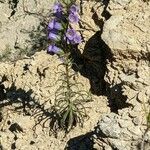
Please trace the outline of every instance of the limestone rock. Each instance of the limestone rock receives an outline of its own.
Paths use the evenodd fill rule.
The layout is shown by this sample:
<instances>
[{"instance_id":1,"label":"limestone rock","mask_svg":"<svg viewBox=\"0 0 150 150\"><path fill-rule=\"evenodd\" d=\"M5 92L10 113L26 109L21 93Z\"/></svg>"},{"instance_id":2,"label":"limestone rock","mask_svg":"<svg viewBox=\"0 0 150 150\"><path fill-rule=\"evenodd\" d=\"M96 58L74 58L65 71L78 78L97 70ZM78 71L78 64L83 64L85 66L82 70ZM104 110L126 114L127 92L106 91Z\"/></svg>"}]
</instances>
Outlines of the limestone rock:
<instances>
[{"instance_id":1,"label":"limestone rock","mask_svg":"<svg viewBox=\"0 0 150 150\"><path fill-rule=\"evenodd\" d=\"M46 31L42 25L44 21L46 24L46 20L52 4L53 3L47 0L43 0L37 3L36 0L19 1L15 1L7 0L5 2L1 3L0 4L0 14L1 12L0 21L0 41L1 45L0 50L0 59L3 60L15 60L22 57L26 54L32 54L36 52L34 51L42 50L42 49L44 45L44 41L46 41Z\"/></svg>"},{"instance_id":2,"label":"limestone rock","mask_svg":"<svg viewBox=\"0 0 150 150\"><path fill-rule=\"evenodd\" d=\"M107 65L107 71L105 77L105 81L112 87L121 83L122 87L123 95L126 96L126 103L130 103L132 106L118 110L118 114L111 113L105 116L99 121L97 133L99 138L105 141L104 143L111 147L112 149L125 150L137 149L141 144L144 133L146 129L146 116L145 111L150 111L150 102L149 104L150 95L149 91L150 87L150 31L148 31L150 26L150 8L148 4L141 1L132 1L126 0L122 1L118 0L113 0L108 3L107 11L109 11L112 16L104 23L102 38L109 47L113 58L109 59ZM149 137L149 132L145 135ZM146 150L146 141L145 143L145 150ZM114 101L118 101L115 98Z\"/></svg>"}]
</instances>

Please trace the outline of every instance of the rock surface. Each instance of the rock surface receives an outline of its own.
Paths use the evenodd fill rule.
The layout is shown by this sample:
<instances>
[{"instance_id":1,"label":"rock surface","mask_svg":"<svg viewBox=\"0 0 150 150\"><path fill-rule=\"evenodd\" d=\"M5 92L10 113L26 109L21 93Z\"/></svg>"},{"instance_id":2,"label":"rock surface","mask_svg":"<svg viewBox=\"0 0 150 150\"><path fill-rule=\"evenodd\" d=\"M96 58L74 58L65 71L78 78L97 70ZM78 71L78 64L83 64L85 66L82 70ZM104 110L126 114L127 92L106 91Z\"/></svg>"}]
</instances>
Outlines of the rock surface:
<instances>
[{"instance_id":1,"label":"rock surface","mask_svg":"<svg viewBox=\"0 0 150 150\"><path fill-rule=\"evenodd\" d=\"M8 60L8 59L12 60L16 60L21 57L22 54L22 58L25 54L33 54L37 51L39 51L46 47L46 42L45 44L46 40L47 42L45 25L43 24L45 20L50 20L46 17L48 17L50 13L50 9L53 2L53 1L49 2L48 0L40 0L42 1L38 2L35 0L25 0L21 1L17 0L16 1L10 0L5 0L4 2L0 2L0 10L1 14L0 19L0 41L1 45L0 50L0 58L4 60ZM32 19L32 24L31 22Z\"/></svg>"},{"instance_id":2,"label":"rock surface","mask_svg":"<svg viewBox=\"0 0 150 150\"><path fill-rule=\"evenodd\" d=\"M77 25L76 28L81 30L85 42L79 45L84 60L80 67L83 69L78 78L84 85L83 89L88 90L94 88L95 91L104 91L99 94L96 92L95 100L86 105L93 109L87 109L90 119L86 121L83 128L77 127L70 132L65 138L61 131L56 139L53 135L49 136L49 128L43 128L39 124L34 131L33 126L37 123L38 117L30 117L35 110L29 109L33 104L35 99L37 104L41 105L45 102L44 108L47 109L54 103L54 94L57 86L55 82L58 78L57 71L57 67L60 62L57 57L48 55L43 51L47 44L45 25L45 21L49 20L50 9L52 1L44 0L39 1L33 0L15 1L9 0L0 0L0 57L1 61L6 61L0 63L0 98L4 99L0 103L0 107L2 114L0 112L0 149L16 149L27 150L25 149L40 150L61 150L65 149L72 150L88 150L92 149L103 150L136 150L140 149L144 139L144 144L145 150L150 150L150 131L147 132L145 108L150 112L150 33L149 29L150 25L150 3L145 3L141 0L114 0L97 2L95 1L83 1L83 13L81 16L80 28ZM35 54L30 57L25 57L25 59L12 62L5 60L17 60L20 55L24 56L24 54ZM26 104L22 104L22 98L26 100ZM36 53L34 51L42 51Z\"/></svg>"},{"instance_id":3,"label":"rock surface","mask_svg":"<svg viewBox=\"0 0 150 150\"><path fill-rule=\"evenodd\" d=\"M68 141L75 136L79 136L81 133L85 134L90 131L96 125L99 115L109 111L109 108L107 108L107 102L105 97L100 97L94 96L94 101L87 103L86 107L92 107L92 109L87 109L88 115L93 117L91 119L87 120L84 128L78 127L73 130L63 139L64 133L60 131L57 138L53 135L49 136L49 132L50 130L48 122L46 124L48 128L43 128L42 123L37 125L34 129L35 124L38 123L38 111L39 111L39 116L41 112L49 108L53 105L55 92L59 85L55 83L59 76L57 73L58 69L58 65L60 61L56 56L52 56L48 55L45 51L38 52L29 59L18 60L15 64L9 62L1 63L0 66L0 76L1 80L4 80L4 75L6 79L2 82L6 90L6 95L7 99L5 99L0 102L0 106L3 106L2 110L3 118L0 124L1 131L0 132L0 142L4 149L11 149L12 145L16 147L16 149L20 149L24 150L28 148L34 150L46 150L50 149L57 150L59 149L62 150L65 148L67 141ZM85 85L82 89L89 90L89 85L87 80L81 76L77 78ZM43 108L40 112L36 107L41 106ZM24 109L24 102L26 103ZM42 106L44 102L44 108ZM43 74L43 76L40 75Z\"/></svg>"},{"instance_id":4,"label":"rock surface","mask_svg":"<svg viewBox=\"0 0 150 150\"><path fill-rule=\"evenodd\" d=\"M115 87L117 85L121 85L123 94L126 98L126 103L132 104L127 108L123 108L122 110L118 110L118 114L110 113L105 116L99 121L98 126L98 137L104 140L105 144L104 149L111 148L109 149L126 150L137 149L141 147L141 142L143 139L144 133L146 129L146 117L144 107L150 112L150 47L150 34L149 30L150 24L150 8L148 4L141 1L131 1L127 0L123 1L117 0L112 0L108 5L107 10L112 15L104 24L102 38L111 50L113 57L107 64L107 72L105 76L105 80L111 87ZM145 150L150 149L150 131L146 132L145 145ZM113 101L119 102L120 100L114 97ZM104 138L100 137L104 134ZM116 87L116 94L118 89Z\"/></svg>"}]
</instances>

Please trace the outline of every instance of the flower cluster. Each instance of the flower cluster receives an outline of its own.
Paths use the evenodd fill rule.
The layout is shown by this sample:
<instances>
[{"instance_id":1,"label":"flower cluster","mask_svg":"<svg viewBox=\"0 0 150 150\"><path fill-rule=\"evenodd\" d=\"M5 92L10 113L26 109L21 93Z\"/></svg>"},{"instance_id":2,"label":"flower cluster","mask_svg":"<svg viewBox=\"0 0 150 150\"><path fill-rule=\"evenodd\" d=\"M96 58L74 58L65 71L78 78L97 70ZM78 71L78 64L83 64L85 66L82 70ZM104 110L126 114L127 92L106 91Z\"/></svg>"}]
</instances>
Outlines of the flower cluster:
<instances>
[{"instance_id":1,"label":"flower cluster","mask_svg":"<svg viewBox=\"0 0 150 150\"><path fill-rule=\"evenodd\" d=\"M72 5L70 8L69 13L69 21L72 23L78 23L79 19L78 16L78 7L76 5Z\"/></svg>"},{"instance_id":2,"label":"flower cluster","mask_svg":"<svg viewBox=\"0 0 150 150\"><path fill-rule=\"evenodd\" d=\"M67 39L67 44L71 44L69 43L73 44L77 44L81 43L82 39L81 41L81 36L79 34L78 35L74 29L69 29L71 28L67 29L67 31L64 38L65 38L66 41Z\"/></svg>"},{"instance_id":3,"label":"flower cluster","mask_svg":"<svg viewBox=\"0 0 150 150\"><path fill-rule=\"evenodd\" d=\"M69 48L65 46L67 46L76 45L82 42L82 40L81 35L74 30L71 26L71 24L74 24L79 22L79 17L78 12L79 10L77 6L73 4L73 5L70 6L69 10L68 10L65 12L61 3L55 3L53 7L53 11L54 17L48 25L48 30L49 32L48 37L50 40L50 44L48 48L48 52L54 54L60 54L61 52L65 52L64 48L65 49Z\"/></svg>"}]
</instances>

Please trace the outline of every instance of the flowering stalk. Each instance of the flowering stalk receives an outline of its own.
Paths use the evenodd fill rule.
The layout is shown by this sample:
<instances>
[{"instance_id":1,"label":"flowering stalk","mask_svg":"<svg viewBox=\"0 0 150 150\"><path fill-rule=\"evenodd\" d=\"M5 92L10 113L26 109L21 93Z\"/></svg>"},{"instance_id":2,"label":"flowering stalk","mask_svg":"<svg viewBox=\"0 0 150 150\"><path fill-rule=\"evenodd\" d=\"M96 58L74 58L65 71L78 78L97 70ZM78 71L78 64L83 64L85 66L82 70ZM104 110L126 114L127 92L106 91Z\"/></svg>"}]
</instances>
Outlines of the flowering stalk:
<instances>
[{"instance_id":1,"label":"flowering stalk","mask_svg":"<svg viewBox=\"0 0 150 150\"><path fill-rule=\"evenodd\" d=\"M79 22L79 16L78 12L79 10L77 6L69 1L63 1L65 4L69 4L67 5L67 9L66 11L61 3L55 3L54 7L53 8L53 13L54 17L48 25L48 30L49 32L48 37L50 40L50 45L48 49L48 53L52 54L56 54L60 57L62 58L65 53L70 53L74 47L81 43L82 41L81 35L75 30L72 28L72 24L75 24Z\"/></svg>"},{"instance_id":2,"label":"flowering stalk","mask_svg":"<svg viewBox=\"0 0 150 150\"><path fill-rule=\"evenodd\" d=\"M92 99L89 97L89 93L83 90L79 89L78 84L82 85L76 81L72 80L72 78L75 74L71 71L72 65L72 55L70 54L74 53L77 49L78 43L79 45L82 41L81 35L74 29L72 28L72 24L77 24L79 21L78 7L70 0L62 0L63 4L59 3L55 3L54 7L53 8L53 16L54 16L50 23L48 25L48 37L50 40L50 44L48 48L48 53L53 54L55 54L64 62L60 65L64 66L65 70L65 71L60 72L60 79L57 81L61 81L61 83L55 94L55 102L54 106L55 110L54 112L57 112L58 116L58 126L59 126L67 131L65 132L69 132L72 127L76 125L78 122L81 126L82 125L84 120L83 118L87 116L85 108L83 104L88 101Z\"/></svg>"}]
</instances>

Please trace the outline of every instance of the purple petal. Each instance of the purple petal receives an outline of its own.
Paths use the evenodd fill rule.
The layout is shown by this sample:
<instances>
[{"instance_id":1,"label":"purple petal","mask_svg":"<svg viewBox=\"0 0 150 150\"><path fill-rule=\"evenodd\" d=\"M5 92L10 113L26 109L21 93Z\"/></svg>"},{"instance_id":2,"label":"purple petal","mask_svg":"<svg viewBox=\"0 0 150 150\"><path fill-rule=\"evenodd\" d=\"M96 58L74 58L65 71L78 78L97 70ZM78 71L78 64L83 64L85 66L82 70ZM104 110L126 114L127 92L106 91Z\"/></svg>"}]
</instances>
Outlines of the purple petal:
<instances>
[{"instance_id":1,"label":"purple petal","mask_svg":"<svg viewBox=\"0 0 150 150\"><path fill-rule=\"evenodd\" d=\"M73 40L75 44L78 44L82 42L82 40L81 36L76 34L76 35Z\"/></svg>"},{"instance_id":2,"label":"purple petal","mask_svg":"<svg viewBox=\"0 0 150 150\"><path fill-rule=\"evenodd\" d=\"M77 14L75 14L71 13L70 15L69 13L69 22L74 23L78 23L79 19Z\"/></svg>"},{"instance_id":3,"label":"purple petal","mask_svg":"<svg viewBox=\"0 0 150 150\"><path fill-rule=\"evenodd\" d=\"M53 7L53 11L54 13L61 12L62 12L63 6L62 7L61 3L55 3Z\"/></svg>"},{"instance_id":4,"label":"purple petal","mask_svg":"<svg viewBox=\"0 0 150 150\"><path fill-rule=\"evenodd\" d=\"M68 29L66 33L66 36L69 40L73 40L76 34L76 31L73 29Z\"/></svg>"},{"instance_id":5,"label":"purple petal","mask_svg":"<svg viewBox=\"0 0 150 150\"><path fill-rule=\"evenodd\" d=\"M51 30L53 29L60 30L62 29L62 27L61 23L60 23L55 19L53 19L48 25L48 29Z\"/></svg>"},{"instance_id":6,"label":"purple petal","mask_svg":"<svg viewBox=\"0 0 150 150\"><path fill-rule=\"evenodd\" d=\"M50 45L48 48L48 52L50 53L54 53L57 54L62 50L60 48L54 45Z\"/></svg>"},{"instance_id":7,"label":"purple petal","mask_svg":"<svg viewBox=\"0 0 150 150\"><path fill-rule=\"evenodd\" d=\"M70 8L70 12L73 13L77 13L79 9L76 5L72 5Z\"/></svg>"},{"instance_id":8,"label":"purple petal","mask_svg":"<svg viewBox=\"0 0 150 150\"><path fill-rule=\"evenodd\" d=\"M54 46L50 45L49 44L48 51L48 52L52 52L52 47Z\"/></svg>"},{"instance_id":9,"label":"purple petal","mask_svg":"<svg viewBox=\"0 0 150 150\"><path fill-rule=\"evenodd\" d=\"M50 29L50 30L54 28L54 18L48 25L48 29Z\"/></svg>"},{"instance_id":10,"label":"purple petal","mask_svg":"<svg viewBox=\"0 0 150 150\"><path fill-rule=\"evenodd\" d=\"M60 40L60 36L56 34L56 33L51 31L48 36L50 40L59 41Z\"/></svg>"},{"instance_id":11,"label":"purple petal","mask_svg":"<svg viewBox=\"0 0 150 150\"><path fill-rule=\"evenodd\" d=\"M54 28L58 30L62 30L63 29L61 23L57 22L55 22Z\"/></svg>"}]
</instances>

